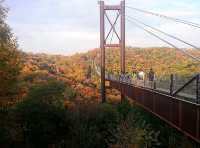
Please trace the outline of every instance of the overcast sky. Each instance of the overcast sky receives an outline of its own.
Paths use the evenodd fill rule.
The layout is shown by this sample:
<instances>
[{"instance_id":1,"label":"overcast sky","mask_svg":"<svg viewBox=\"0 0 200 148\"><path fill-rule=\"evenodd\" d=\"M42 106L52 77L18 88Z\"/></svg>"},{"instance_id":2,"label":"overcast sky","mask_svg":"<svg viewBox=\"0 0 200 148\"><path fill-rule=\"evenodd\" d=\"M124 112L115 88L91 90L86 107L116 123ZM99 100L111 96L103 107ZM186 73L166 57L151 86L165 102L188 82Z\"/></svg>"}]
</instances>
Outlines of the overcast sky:
<instances>
[{"instance_id":1,"label":"overcast sky","mask_svg":"<svg viewBox=\"0 0 200 148\"><path fill-rule=\"evenodd\" d=\"M6 4L10 9L8 17L8 22L18 39L20 47L23 51L34 52L43 52L53 54L72 54L78 52L83 52L93 48L99 47L99 8L97 0L6 0ZM200 24L200 0L126 0L126 5L164 14L170 16L195 22ZM188 26L176 23L148 15L143 14L127 8L126 15L135 17L148 24L173 34L186 40L200 47L200 29L188 27ZM166 46L166 45L153 37L138 29L128 22L126 24L126 45L147 47L148 46ZM118 4L120 0L106 0L105 2L109 4ZM172 42L181 47L183 47L183 45L173 41Z\"/></svg>"}]
</instances>

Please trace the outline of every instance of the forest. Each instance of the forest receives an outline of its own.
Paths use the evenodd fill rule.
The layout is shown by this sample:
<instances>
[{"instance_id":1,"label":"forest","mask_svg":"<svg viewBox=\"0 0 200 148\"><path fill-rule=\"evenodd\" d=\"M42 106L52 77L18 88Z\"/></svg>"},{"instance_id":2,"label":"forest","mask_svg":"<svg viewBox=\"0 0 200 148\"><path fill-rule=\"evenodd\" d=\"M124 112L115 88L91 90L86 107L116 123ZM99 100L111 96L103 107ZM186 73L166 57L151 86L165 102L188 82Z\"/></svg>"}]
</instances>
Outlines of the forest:
<instances>
[{"instance_id":1,"label":"forest","mask_svg":"<svg viewBox=\"0 0 200 148\"><path fill-rule=\"evenodd\" d=\"M3 6L0 1L0 148L193 148L196 143L151 114L142 109L137 103L126 98L124 102L120 102L120 94L117 90L107 89L107 103L101 103L100 96L100 80L94 69L95 64L100 65L100 49L93 49L85 53L77 54L69 56L27 53L20 50L15 36L6 21L8 9ZM173 73L182 76L194 75L200 71L198 64L174 49L167 47L154 47L148 48L126 47L126 57L127 73L142 71L148 72L153 67L157 77L164 77ZM119 59L119 49L106 49L106 61L107 71L114 73L119 73L120 66ZM193 54L200 54L191 49L187 49Z\"/></svg>"}]
</instances>

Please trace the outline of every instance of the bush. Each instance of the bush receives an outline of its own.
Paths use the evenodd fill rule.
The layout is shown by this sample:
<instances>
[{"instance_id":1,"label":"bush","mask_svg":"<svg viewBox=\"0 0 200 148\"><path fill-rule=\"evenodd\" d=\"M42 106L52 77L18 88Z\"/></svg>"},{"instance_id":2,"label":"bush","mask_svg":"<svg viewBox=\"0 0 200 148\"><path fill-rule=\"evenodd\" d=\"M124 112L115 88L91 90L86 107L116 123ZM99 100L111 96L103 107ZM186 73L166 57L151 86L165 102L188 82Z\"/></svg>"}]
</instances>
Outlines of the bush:
<instances>
[{"instance_id":1,"label":"bush","mask_svg":"<svg viewBox=\"0 0 200 148\"><path fill-rule=\"evenodd\" d=\"M188 148L189 147L193 147L191 141L183 136L182 134L173 128L168 125L163 121L149 113L140 107L136 105L133 105L128 115L127 116L125 121L119 126L119 130L118 134L120 135L121 132L121 136L118 136L120 141L124 142L126 144L137 143L142 147L148 146L150 147L165 148L172 147L184 148L186 144ZM139 137L135 139L134 137ZM130 141L127 140L129 139Z\"/></svg>"},{"instance_id":2,"label":"bush","mask_svg":"<svg viewBox=\"0 0 200 148\"><path fill-rule=\"evenodd\" d=\"M124 148L130 148L134 147L138 148L155 147L159 146L160 143L158 141L159 132L156 132L147 125L143 128L138 128L131 124L126 121L127 122L122 122L120 126L118 127L118 131L116 135L117 139L117 143L113 146L115 147Z\"/></svg>"},{"instance_id":3,"label":"bush","mask_svg":"<svg viewBox=\"0 0 200 148\"><path fill-rule=\"evenodd\" d=\"M43 148L48 147L48 145L61 143L64 138L68 133L69 128L70 124L68 112L64 107L63 101L64 97L63 94L65 87L63 83L54 81L41 86L36 87L31 89L29 95L28 93L27 99L23 102L18 104L12 111L12 116L15 116L16 124L21 125L22 132L26 146L35 147L39 148L39 147Z\"/></svg>"},{"instance_id":4,"label":"bush","mask_svg":"<svg viewBox=\"0 0 200 148\"><path fill-rule=\"evenodd\" d=\"M22 128L26 142L35 147L39 147L44 148L48 146L48 144L59 144L68 132L69 126L69 122L67 112L65 108L60 106L53 105L47 104L43 102L31 101L26 101L26 102L19 105L17 107L15 111L16 112L18 113L18 117L20 117L20 123L22 126Z\"/></svg>"},{"instance_id":5,"label":"bush","mask_svg":"<svg viewBox=\"0 0 200 148\"><path fill-rule=\"evenodd\" d=\"M10 142L10 135L8 129L6 129L6 128L1 126L0 129L0 146L3 146L4 148L8 147L8 146Z\"/></svg>"},{"instance_id":6,"label":"bush","mask_svg":"<svg viewBox=\"0 0 200 148\"><path fill-rule=\"evenodd\" d=\"M124 120L128 117L127 116L132 109L132 107L128 100L126 98L122 103L117 106L117 109L119 113L122 120Z\"/></svg>"},{"instance_id":7,"label":"bush","mask_svg":"<svg viewBox=\"0 0 200 148\"><path fill-rule=\"evenodd\" d=\"M109 143L113 143L115 141L113 131L115 131L119 121L119 117L116 109L114 109L112 105L106 104L97 105L91 104L82 104L77 106L76 107L72 112L71 115L71 121L73 124L71 128L71 133L70 138L69 140L69 136L66 141L68 147L78 148L82 147L83 148L107 148Z\"/></svg>"},{"instance_id":8,"label":"bush","mask_svg":"<svg viewBox=\"0 0 200 148\"><path fill-rule=\"evenodd\" d=\"M101 104L99 107L99 112L97 112L97 116L96 117L97 121L96 123L98 127L99 132L100 132L103 139L104 139L103 143L108 144L115 143L116 141L115 135L113 134L117 132L116 130L120 120L119 115L115 107L109 104Z\"/></svg>"},{"instance_id":9,"label":"bush","mask_svg":"<svg viewBox=\"0 0 200 148\"><path fill-rule=\"evenodd\" d=\"M144 121L147 119L141 118L142 117L139 112L134 109L134 106L131 106L128 101L124 101L123 103L118 105L117 107L119 112L121 116L121 121L119 125L118 124L117 133L114 135L117 137L117 141L113 146L112 144L113 147L126 148L130 148L135 147L139 148L150 147L158 147L160 144L158 140L158 136L160 135L160 132L158 132L152 128L151 124L150 124Z\"/></svg>"},{"instance_id":10,"label":"bush","mask_svg":"<svg viewBox=\"0 0 200 148\"><path fill-rule=\"evenodd\" d=\"M71 87L67 86L65 89L64 94L65 98L70 100L73 101L77 95L77 91L76 93Z\"/></svg>"},{"instance_id":11,"label":"bush","mask_svg":"<svg viewBox=\"0 0 200 148\"><path fill-rule=\"evenodd\" d=\"M45 84L32 87L30 90L29 94L28 95L28 99L34 99L32 98L36 99L45 100L45 101L50 100L57 98L62 98L63 100L64 96L63 94L64 92L66 87L63 82L54 80L52 80Z\"/></svg>"}]
</instances>

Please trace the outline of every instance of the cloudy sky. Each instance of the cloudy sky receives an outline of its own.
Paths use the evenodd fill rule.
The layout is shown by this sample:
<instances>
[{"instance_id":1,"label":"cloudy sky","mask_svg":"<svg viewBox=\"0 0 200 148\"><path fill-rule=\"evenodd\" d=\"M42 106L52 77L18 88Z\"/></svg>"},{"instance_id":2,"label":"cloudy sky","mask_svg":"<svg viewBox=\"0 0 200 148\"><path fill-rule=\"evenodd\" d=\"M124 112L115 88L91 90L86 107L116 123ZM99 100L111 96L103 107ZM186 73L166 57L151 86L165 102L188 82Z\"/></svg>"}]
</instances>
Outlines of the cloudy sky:
<instances>
[{"instance_id":1,"label":"cloudy sky","mask_svg":"<svg viewBox=\"0 0 200 148\"><path fill-rule=\"evenodd\" d=\"M6 0L5 5L11 9L8 16L8 22L17 37L22 50L30 52L43 52L53 54L72 54L78 52L84 52L93 48L99 47L99 8L97 0ZM200 24L200 0L126 0L126 5L159 13L178 18L198 23ZM140 13L127 8L126 15L132 16L146 23L182 38L200 47L199 36L200 38L200 29L194 28L184 25L152 16ZM126 45L147 47L148 46L166 46L166 45L143 31L137 28L130 23L126 22ZM121 0L104 0L108 4L118 4ZM185 46L175 41L169 40L178 46L183 47Z\"/></svg>"}]
</instances>

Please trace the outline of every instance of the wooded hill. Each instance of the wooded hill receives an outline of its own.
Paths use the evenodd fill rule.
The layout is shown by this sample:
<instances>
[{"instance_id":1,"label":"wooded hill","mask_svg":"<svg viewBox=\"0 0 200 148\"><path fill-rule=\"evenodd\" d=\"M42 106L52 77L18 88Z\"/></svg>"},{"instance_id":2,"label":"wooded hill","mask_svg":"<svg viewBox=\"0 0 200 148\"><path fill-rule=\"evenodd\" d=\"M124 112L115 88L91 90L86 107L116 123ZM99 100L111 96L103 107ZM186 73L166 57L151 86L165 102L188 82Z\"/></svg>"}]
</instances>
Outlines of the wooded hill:
<instances>
[{"instance_id":1,"label":"wooded hill","mask_svg":"<svg viewBox=\"0 0 200 148\"><path fill-rule=\"evenodd\" d=\"M141 71L148 72L152 67L155 72L157 76L163 76L168 75L174 73L174 74L183 75L189 75L197 73L200 71L200 63L194 60L187 56L186 56L181 52L171 48L163 47L141 48L126 47L126 71L130 73L134 71L136 72ZM106 67L108 71L116 72L116 73L120 71L120 53L119 49L106 49ZM187 52L198 57L200 57L200 52L196 50L192 49L186 49ZM101 52L98 50L92 51L87 54L95 54L99 56L96 56L95 61L99 61L100 57L99 59L100 54L96 54Z\"/></svg>"},{"instance_id":2,"label":"wooded hill","mask_svg":"<svg viewBox=\"0 0 200 148\"><path fill-rule=\"evenodd\" d=\"M100 62L100 49L95 49L85 53L77 54L70 56L39 54L23 53L22 56L23 70L22 68L21 76L22 82L30 82L28 83L24 83L26 89L28 88L26 85L30 87L35 84L39 84L52 77L60 80L64 81L70 85L83 96L87 98L92 98L96 101L99 96L100 80L96 73L94 69L94 64L95 62L98 66ZM161 48L157 47L153 48L137 48L127 47L126 52L126 69L128 73L143 71L148 73L151 67L155 72L157 77L163 77L173 73L181 76L194 75L200 71L200 67L199 63L194 61L180 52L174 49L165 47ZM106 49L106 70L113 73L119 73L120 69L119 55L120 53L119 49ZM200 56L200 53L192 49L187 51L192 54Z\"/></svg>"}]
</instances>

